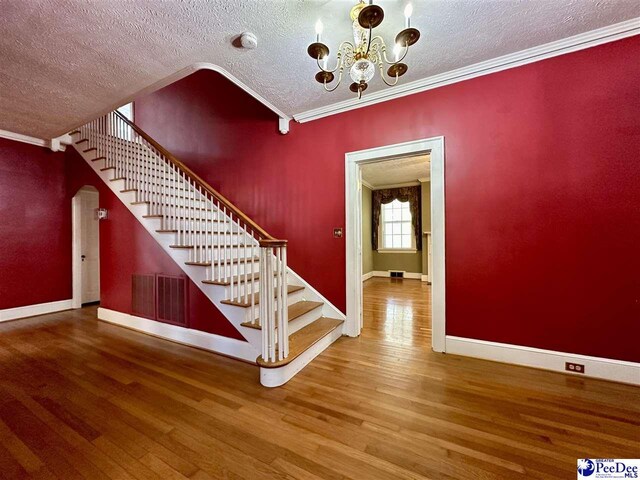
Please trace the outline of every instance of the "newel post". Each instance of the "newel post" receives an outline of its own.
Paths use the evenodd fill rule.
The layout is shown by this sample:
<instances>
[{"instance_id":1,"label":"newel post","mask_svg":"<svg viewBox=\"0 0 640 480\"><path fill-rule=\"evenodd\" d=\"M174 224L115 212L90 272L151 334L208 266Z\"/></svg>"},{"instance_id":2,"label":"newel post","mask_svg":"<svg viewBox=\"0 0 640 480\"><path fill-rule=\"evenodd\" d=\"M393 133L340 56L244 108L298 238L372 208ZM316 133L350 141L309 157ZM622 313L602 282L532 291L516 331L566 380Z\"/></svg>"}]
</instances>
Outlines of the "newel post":
<instances>
[{"instance_id":1,"label":"newel post","mask_svg":"<svg viewBox=\"0 0 640 480\"><path fill-rule=\"evenodd\" d=\"M262 331L262 360L269 362L274 362L283 360L288 356L289 348L287 294L287 240L282 240L259 240L260 249L259 268L259 288L260 292L259 315Z\"/></svg>"}]
</instances>

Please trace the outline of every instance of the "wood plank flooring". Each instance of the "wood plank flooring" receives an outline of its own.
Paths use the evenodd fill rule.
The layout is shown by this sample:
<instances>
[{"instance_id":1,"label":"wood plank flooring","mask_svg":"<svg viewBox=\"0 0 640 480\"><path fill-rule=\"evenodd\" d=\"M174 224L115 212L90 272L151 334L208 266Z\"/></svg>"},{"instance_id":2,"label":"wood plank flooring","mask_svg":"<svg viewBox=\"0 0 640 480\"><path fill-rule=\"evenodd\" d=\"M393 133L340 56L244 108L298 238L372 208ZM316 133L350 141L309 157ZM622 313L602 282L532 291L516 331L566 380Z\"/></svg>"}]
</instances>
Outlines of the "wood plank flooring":
<instances>
[{"instance_id":1,"label":"wood plank flooring","mask_svg":"<svg viewBox=\"0 0 640 480\"><path fill-rule=\"evenodd\" d=\"M271 390L259 386L257 367L96 321L95 307L0 324L0 478L69 479L247 479L328 479L335 480L576 478L576 458L634 458L640 455L640 388L436 353L429 350L428 286L417 281L373 279L365 284L365 329L360 339L342 338L283 387Z\"/></svg>"}]
</instances>

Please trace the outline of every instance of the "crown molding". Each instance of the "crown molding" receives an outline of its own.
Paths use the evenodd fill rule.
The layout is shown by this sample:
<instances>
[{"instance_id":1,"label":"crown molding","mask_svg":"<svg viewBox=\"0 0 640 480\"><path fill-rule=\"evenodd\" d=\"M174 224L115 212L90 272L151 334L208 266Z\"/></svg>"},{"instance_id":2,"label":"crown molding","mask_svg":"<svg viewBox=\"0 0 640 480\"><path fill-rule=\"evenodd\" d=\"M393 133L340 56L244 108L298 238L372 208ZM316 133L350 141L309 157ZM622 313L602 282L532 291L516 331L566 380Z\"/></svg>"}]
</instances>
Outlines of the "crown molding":
<instances>
[{"instance_id":1,"label":"crown molding","mask_svg":"<svg viewBox=\"0 0 640 480\"><path fill-rule=\"evenodd\" d=\"M0 138L3 138L15 141L29 144L39 146L46 147L50 146L50 142L46 140L17 133L4 130L0 130Z\"/></svg>"},{"instance_id":2,"label":"crown molding","mask_svg":"<svg viewBox=\"0 0 640 480\"><path fill-rule=\"evenodd\" d=\"M298 122L302 123L387 101L482 76L588 48L640 34L640 17L566 38L457 69L391 88L382 90L369 94L360 100L352 99L339 102L326 106L298 113L292 117Z\"/></svg>"},{"instance_id":3,"label":"crown molding","mask_svg":"<svg viewBox=\"0 0 640 480\"><path fill-rule=\"evenodd\" d=\"M29 136L5 130L0 130L0 138L4 138L10 140L28 144L42 147L49 148L53 151L66 151L65 143L70 143L70 138L67 142L67 136L58 137L48 140Z\"/></svg>"},{"instance_id":4,"label":"crown molding","mask_svg":"<svg viewBox=\"0 0 640 480\"><path fill-rule=\"evenodd\" d=\"M371 189L373 190L377 190L395 188L407 187L412 186L416 186L420 185L420 181L412 181L410 182L405 182L401 183L391 184L376 186L372 186Z\"/></svg>"},{"instance_id":5,"label":"crown molding","mask_svg":"<svg viewBox=\"0 0 640 480\"><path fill-rule=\"evenodd\" d=\"M68 132L79 125L83 125L124 105L132 102L136 99L161 89L201 70L210 70L219 73L265 106L278 116L278 129L283 134L288 133L291 116L287 115L258 93L245 84L225 69L213 63L201 62L197 62L178 71L122 99L116 103L111 105L97 113L83 119L75 125L71 125L63 131Z\"/></svg>"},{"instance_id":6,"label":"crown molding","mask_svg":"<svg viewBox=\"0 0 640 480\"><path fill-rule=\"evenodd\" d=\"M363 185L369 189L372 190L374 189L373 185L366 181L367 180L362 179L362 185Z\"/></svg>"}]
</instances>

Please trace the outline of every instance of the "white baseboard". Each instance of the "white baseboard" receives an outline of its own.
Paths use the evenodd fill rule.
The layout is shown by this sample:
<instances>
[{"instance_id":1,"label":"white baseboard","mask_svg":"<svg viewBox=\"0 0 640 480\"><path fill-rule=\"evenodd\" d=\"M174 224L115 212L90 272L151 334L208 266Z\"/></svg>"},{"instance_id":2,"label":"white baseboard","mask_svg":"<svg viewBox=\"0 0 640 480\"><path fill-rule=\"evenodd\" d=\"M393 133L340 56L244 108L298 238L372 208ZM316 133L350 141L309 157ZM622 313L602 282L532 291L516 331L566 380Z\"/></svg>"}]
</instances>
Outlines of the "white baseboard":
<instances>
[{"instance_id":1,"label":"white baseboard","mask_svg":"<svg viewBox=\"0 0 640 480\"><path fill-rule=\"evenodd\" d=\"M256 351L250 343L214 334L164 323L100 307L98 311L98 318L101 320L186 345L192 346L246 361L254 364L260 353Z\"/></svg>"},{"instance_id":2,"label":"white baseboard","mask_svg":"<svg viewBox=\"0 0 640 480\"><path fill-rule=\"evenodd\" d=\"M572 375L592 377L631 384L640 385L640 363L616 360L554 351L459 337L453 336L446 336L446 353L479 358L500 362L532 367L561 372ZM585 365L585 374L572 373L565 370L565 362L579 363Z\"/></svg>"},{"instance_id":3,"label":"white baseboard","mask_svg":"<svg viewBox=\"0 0 640 480\"><path fill-rule=\"evenodd\" d=\"M427 275L422 274L421 277L421 281L424 282L430 282L429 276Z\"/></svg>"},{"instance_id":4,"label":"white baseboard","mask_svg":"<svg viewBox=\"0 0 640 480\"><path fill-rule=\"evenodd\" d=\"M374 277L390 277L390 271L371 271L373 272L368 272ZM421 279L421 273L407 272L405 270L404 274L404 278L411 279Z\"/></svg>"},{"instance_id":5,"label":"white baseboard","mask_svg":"<svg viewBox=\"0 0 640 480\"><path fill-rule=\"evenodd\" d=\"M363 282L373 277L374 276L374 272L372 271L369 272L362 275L362 280Z\"/></svg>"},{"instance_id":6,"label":"white baseboard","mask_svg":"<svg viewBox=\"0 0 640 480\"><path fill-rule=\"evenodd\" d=\"M72 299L64 300L38 304L31 305L0 310L0 322L35 316L72 309Z\"/></svg>"}]
</instances>

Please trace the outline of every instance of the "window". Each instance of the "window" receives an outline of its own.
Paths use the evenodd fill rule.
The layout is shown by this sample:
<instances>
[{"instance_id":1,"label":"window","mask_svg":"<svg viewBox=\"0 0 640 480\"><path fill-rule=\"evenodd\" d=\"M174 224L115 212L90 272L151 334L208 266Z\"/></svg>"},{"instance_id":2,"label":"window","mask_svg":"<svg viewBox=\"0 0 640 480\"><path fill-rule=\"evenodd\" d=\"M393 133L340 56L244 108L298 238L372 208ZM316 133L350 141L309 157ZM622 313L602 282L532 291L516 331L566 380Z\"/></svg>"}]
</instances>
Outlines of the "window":
<instances>
[{"instance_id":1,"label":"window","mask_svg":"<svg viewBox=\"0 0 640 480\"><path fill-rule=\"evenodd\" d=\"M381 206L380 238L382 239L380 250L410 250L415 251L415 237L413 232L411 211L409 202L401 202L397 199L392 202Z\"/></svg>"},{"instance_id":2,"label":"window","mask_svg":"<svg viewBox=\"0 0 640 480\"><path fill-rule=\"evenodd\" d=\"M134 121L133 112L133 103L128 103L118 108L117 111L130 121L132 122Z\"/></svg>"}]
</instances>

